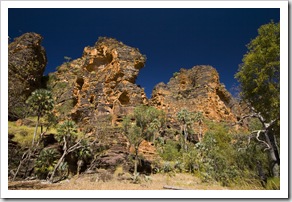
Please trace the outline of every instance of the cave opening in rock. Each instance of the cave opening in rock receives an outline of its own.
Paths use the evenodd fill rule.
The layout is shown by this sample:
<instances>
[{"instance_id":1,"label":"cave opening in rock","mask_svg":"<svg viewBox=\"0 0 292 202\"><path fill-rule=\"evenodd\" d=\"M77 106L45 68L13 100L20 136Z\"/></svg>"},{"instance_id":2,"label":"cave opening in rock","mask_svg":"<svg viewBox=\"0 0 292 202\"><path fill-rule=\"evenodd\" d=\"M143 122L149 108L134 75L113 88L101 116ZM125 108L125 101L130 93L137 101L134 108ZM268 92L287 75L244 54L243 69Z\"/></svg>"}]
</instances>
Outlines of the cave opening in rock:
<instances>
[{"instance_id":1,"label":"cave opening in rock","mask_svg":"<svg viewBox=\"0 0 292 202\"><path fill-rule=\"evenodd\" d=\"M93 59L93 61L89 64L88 64L86 68L87 70L87 71L91 72L93 71L97 71L101 68L103 68L109 64L113 61L113 57L112 54L107 53L105 56L100 57L100 56Z\"/></svg>"},{"instance_id":2,"label":"cave opening in rock","mask_svg":"<svg viewBox=\"0 0 292 202\"><path fill-rule=\"evenodd\" d=\"M94 96L92 94L90 97L90 103L93 104L94 100Z\"/></svg>"},{"instance_id":3,"label":"cave opening in rock","mask_svg":"<svg viewBox=\"0 0 292 202\"><path fill-rule=\"evenodd\" d=\"M128 93L127 92L123 92L119 97L118 99L122 105L126 105L129 104L130 99Z\"/></svg>"},{"instance_id":4,"label":"cave opening in rock","mask_svg":"<svg viewBox=\"0 0 292 202\"><path fill-rule=\"evenodd\" d=\"M78 89L81 90L84 83L84 79L82 78L77 78L76 82L78 85Z\"/></svg>"}]
</instances>

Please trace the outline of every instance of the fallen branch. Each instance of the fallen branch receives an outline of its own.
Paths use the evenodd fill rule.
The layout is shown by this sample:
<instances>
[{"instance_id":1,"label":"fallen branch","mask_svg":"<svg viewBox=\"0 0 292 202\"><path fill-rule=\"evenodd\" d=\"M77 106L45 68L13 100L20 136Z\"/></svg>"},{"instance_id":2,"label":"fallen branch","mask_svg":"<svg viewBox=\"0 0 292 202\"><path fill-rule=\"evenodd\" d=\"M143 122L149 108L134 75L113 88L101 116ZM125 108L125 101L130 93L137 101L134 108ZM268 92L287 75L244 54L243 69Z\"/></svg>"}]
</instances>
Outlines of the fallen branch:
<instances>
[{"instance_id":1,"label":"fallen branch","mask_svg":"<svg viewBox=\"0 0 292 202\"><path fill-rule=\"evenodd\" d=\"M165 186L162 187L165 189L178 190L190 190L190 189L179 187L177 187L165 185Z\"/></svg>"}]
</instances>

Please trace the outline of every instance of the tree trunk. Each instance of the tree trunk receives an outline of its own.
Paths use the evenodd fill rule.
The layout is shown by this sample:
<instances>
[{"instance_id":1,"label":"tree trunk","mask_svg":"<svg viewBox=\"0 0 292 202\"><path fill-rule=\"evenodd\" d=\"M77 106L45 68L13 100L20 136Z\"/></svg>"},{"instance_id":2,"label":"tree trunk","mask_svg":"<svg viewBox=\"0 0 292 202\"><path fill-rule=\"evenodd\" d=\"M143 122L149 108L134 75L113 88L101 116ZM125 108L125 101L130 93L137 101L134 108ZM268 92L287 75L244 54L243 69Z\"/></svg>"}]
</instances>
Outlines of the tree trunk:
<instances>
[{"instance_id":1,"label":"tree trunk","mask_svg":"<svg viewBox=\"0 0 292 202\"><path fill-rule=\"evenodd\" d=\"M79 175L82 165L83 167L84 161L82 160L83 159L77 161L77 177L78 179Z\"/></svg>"},{"instance_id":2,"label":"tree trunk","mask_svg":"<svg viewBox=\"0 0 292 202\"><path fill-rule=\"evenodd\" d=\"M67 154L67 151L64 151L63 155L61 157L55 166L55 167L50 177L49 181L52 182L53 182L53 178L56 172L63 160Z\"/></svg>"},{"instance_id":3,"label":"tree trunk","mask_svg":"<svg viewBox=\"0 0 292 202\"><path fill-rule=\"evenodd\" d=\"M135 179L137 175L137 171L138 159L138 147L135 147L135 153L134 168L134 177Z\"/></svg>"},{"instance_id":4,"label":"tree trunk","mask_svg":"<svg viewBox=\"0 0 292 202\"><path fill-rule=\"evenodd\" d=\"M271 161L270 166L272 168L270 168L274 177L278 177L280 176L279 171L280 171L279 169L280 161L279 157L278 152L274 146L275 145L271 142L268 132L269 134L269 130L267 128L264 133L266 141L270 147L268 153L269 151L269 156Z\"/></svg>"},{"instance_id":5,"label":"tree trunk","mask_svg":"<svg viewBox=\"0 0 292 202\"><path fill-rule=\"evenodd\" d=\"M14 175L12 180L14 181L23 163L24 163L28 160L30 159L31 152L30 148L29 148L26 153L26 154L23 155L24 157L20 162L18 167ZM26 176L26 171L25 174Z\"/></svg>"},{"instance_id":6,"label":"tree trunk","mask_svg":"<svg viewBox=\"0 0 292 202\"><path fill-rule=\"evenodd\" d=\"M183 129L184 131L184 149L186 152L187 148L187 139L188 135L187 131L186 127L187 129L186 123L183 128L185 129Z\"/></svg>"},{"instance_id":7,"label":"tree trunk","mask_svg":"<svg viewBox=\"0 0 292 202\"><path fill-rule=\"evenodd\" d=\"M32 143L32 149L34 147L34 143L37 132L40 118L40 114L39 116L38 114L37 121L35 129L33 138Z\"/></svg>"}]
</instances>

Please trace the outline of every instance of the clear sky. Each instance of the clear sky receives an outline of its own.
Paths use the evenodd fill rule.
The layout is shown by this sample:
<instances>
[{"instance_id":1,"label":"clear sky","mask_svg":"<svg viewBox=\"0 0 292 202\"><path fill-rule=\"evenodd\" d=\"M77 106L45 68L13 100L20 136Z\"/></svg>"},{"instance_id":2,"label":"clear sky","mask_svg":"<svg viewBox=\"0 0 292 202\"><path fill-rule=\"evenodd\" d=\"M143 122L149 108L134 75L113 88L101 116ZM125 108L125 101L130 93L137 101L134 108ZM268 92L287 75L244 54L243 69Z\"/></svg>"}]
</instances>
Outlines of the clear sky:
<instances>
[{"instance_id":1,"label":"clear sky","mask_svg":"<svg viewBox=\"0 0 292 202\"><path fill-rule=\"evenodd\" d=\"M52 72L65 61L63 56L68 56L74 59L81 57L84 46L93 46L99 36L113 37L125 44L139 49L141 53L147 56L146 66L140 72L137 81L145 90L146 94L150 98L153 87L160 82L167 83L174 73L181 68L190 68L196 65L211 65L216 68L219 73L221 82L225 84L227 89L231 91L232 87L237 84L234 76L243 57L247 50L245 45L257 36L257 29L262 25L271 21L280 22L280 9L211 9L110 9L38 9L10 8L8 15L8 33L12 39L26 32L35 32L41 34L44 38L42 45L46 48L48 63L45 74Z\"/></svg>"}]
</instances>

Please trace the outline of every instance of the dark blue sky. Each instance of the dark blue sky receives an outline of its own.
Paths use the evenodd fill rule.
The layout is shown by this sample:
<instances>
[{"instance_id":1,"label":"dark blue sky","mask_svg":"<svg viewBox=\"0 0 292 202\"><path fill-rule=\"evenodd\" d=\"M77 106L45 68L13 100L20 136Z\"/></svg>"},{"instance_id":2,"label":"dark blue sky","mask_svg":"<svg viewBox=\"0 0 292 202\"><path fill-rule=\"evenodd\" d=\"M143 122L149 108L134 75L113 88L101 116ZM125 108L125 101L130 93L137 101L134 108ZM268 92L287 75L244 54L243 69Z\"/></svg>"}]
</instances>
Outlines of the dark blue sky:
<instances>
[{"instance_id":1,"label":"dark blue sky","mask_svg":"<svg viewBox=\"0 0 292 202\"><path fill-rule=\"evenodd\" d=\"M22 9L10 9L8 16L8 33L12 39L26 32L35 32L40 34L44 37L43 44L46 50L48 58L48 63L45 74L52 72L65 61L63 56L68 56L74 59L81 57L84 46L93 46L99 36L113 37L127 45L138 48L142 54L147 56L146 66L140 72L137 81L145 90L146 94L150 98L153 87L161 81L167 83L174 73L181 68L190 68L196 65L211 65L216 68L220 75L220 81L226 85L227 89L231 90L236 83L234 76L243 57L247 50L245 45L257 36L257 29L262 25L268 23L272 20L279 23L280 17L280 9L183 9Z\"/></svg>"}]
</instances>

